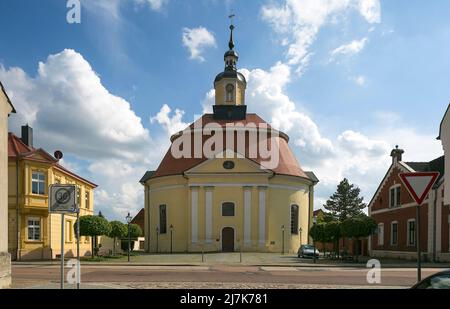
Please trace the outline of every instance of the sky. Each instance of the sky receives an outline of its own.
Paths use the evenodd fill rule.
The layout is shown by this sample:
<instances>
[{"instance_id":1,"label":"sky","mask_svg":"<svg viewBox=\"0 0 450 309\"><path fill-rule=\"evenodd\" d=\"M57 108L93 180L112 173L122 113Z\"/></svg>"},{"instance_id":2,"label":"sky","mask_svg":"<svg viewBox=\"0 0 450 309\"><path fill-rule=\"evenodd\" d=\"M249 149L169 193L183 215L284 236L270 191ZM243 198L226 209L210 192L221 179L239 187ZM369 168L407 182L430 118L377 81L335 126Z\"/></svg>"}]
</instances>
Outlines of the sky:
<instances>
[{"instance_id":1,"label":"sky","mask_svg":"<svg viewBox=\"0 0 450 309\"><path fill-rule=\"evenodd\" d=\"M67 23L67 0L5 0L0 2L0 12L4 13L0 21L0 78L18 112L10 118L9 129L20 136L20 126L27 123L34 128L35 144L51 153L58 149L64 152L63 165L100 186L95 191L95 209L110 219L123 220L127 213L136 214L143 206L143 187L138 182L146 170L155 170L170 145L169 136L185 127L203 113L211 110L214 96L213 79L223 68L223 54L228 48L230 12L235 14L235 48L240 56L238 67L248 80L246 99L249 112L256 112L264 119L290 136L290 145L303 169L314 171L320 180L315 190L315 208L320 208L344 177L360 187L362 196L369 202L391 162L390 151L396 144L405 150L404 161L429 161L443 154L440 142L436 140L441 120L450 100L450 21L448 17L450 1L388 0L124 0L81 0L80 23Z\"/></svg>"}]
</instances>

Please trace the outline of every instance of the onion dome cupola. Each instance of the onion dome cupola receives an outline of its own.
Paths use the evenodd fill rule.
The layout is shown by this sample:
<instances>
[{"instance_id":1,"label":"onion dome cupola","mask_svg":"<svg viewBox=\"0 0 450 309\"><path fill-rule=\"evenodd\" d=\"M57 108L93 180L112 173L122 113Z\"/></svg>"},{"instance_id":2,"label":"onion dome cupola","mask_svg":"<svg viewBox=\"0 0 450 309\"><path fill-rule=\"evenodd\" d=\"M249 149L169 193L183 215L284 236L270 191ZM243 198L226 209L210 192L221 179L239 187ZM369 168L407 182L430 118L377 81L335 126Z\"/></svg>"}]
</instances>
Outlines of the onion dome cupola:
<instances>
[{"instance_id":1,"label":"onion dome cupola","mask_svg":"<svg viewBox=\"0 0 450 309\"><path fill-rule=\"evenodd\" d=\"M234 25L230 25L230 31L229 50L224 54L225 70L217 75L214 82L215 94L214 118L218 119L241 120L246 118L245 92L247 84L244 75L237 71L237 63L239 58L238 54L234 49L235 45L233 39L233 32L235 28Z\"/></svg>"}]
</instances>

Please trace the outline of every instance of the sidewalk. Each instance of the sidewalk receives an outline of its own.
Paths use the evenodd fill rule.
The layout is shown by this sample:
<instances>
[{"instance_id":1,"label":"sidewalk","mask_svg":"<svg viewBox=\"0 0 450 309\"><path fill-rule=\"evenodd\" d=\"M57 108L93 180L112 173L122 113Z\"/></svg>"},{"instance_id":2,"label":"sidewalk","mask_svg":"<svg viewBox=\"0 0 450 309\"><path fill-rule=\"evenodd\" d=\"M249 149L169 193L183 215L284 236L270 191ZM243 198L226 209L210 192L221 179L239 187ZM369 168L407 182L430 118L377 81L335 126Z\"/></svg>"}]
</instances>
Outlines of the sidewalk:
<instances>
[{"instance_id":1,"label":"sidewalk","mask_svg":"<svg viewBox=\"0 0 450 309\"><path fill-rule=\"evenodd\" d=\"M209 266L213 265L248 266L264 266L287 267L329 267L366 268L366 262L354 263L356 262L347 262L318 259L314 264L312 259L300 259L294 255L285 255L270 253L242 253L242 257L237 253L209 253L203 255L203 263L201 254L143 254L132 256L129 264L125 255L119 258L106 258L92 262L87 258L83 258L81 264L88 266L108 266L112 267L117 266ZM381 268L416 268L418 264L414 261L381 259ZM61 264L59 260L51 261L29 261L13 262L13 265L37 265L48 266ZM450 263L428 263L422 263L422 268L450 268Z\"/></svg>"}]
</instances>

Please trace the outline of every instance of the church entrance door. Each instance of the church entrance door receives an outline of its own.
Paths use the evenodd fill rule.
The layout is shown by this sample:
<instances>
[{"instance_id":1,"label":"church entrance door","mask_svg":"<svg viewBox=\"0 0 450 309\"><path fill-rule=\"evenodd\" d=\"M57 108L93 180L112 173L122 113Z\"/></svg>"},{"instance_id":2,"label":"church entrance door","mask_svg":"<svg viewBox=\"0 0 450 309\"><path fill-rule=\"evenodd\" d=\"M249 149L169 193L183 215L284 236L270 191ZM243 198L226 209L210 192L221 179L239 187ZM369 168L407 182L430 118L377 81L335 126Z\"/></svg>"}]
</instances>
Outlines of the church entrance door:
<instances>
[{"instance_id":1,"label":"church entrance door","mask_svg":"<svg viewBox=\"0 0 450 309\"><path fill-rule=\"evenodd\" d=\"M225 252L234 252L234 229L230 227L224 227L222 231L222 251Z\"/></svg>"}]
</instances>

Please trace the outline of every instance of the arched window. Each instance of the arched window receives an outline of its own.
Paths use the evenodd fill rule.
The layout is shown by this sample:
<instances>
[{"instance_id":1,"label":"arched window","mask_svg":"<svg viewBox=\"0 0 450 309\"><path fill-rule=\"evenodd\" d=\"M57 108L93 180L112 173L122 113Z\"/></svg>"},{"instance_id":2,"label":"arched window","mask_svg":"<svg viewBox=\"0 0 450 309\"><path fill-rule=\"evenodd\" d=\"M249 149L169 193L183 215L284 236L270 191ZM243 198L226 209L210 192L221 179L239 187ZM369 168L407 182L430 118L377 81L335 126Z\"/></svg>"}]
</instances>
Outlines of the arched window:
<instances>
[{"instance_id":1,"label":"arched window","mask_svg":"<svg viewBox=\"0 0 450 309\"><path fill-rule=\"evenodd\" d=\"M231 84L228 84L226 87L226 101L228 102L232 102L234 99L234 91L235 87Z\"/></svg>"},{"instance_id":2,"label":"arched window","mask_svg":"<svg viewBox=\"0 0 450 309\"><path fill-rule=\"evenodd\" d=\"M226 202L222 204L222 216L234 216L235 214L235 204L231 202Z\"/></svg>"},{"instance_id":3,"label":"arched window","mask_svg":"<svg viewBox=\"0 0 450 309\"><path fill-rule=\"evenodd\" d=\"M299 223L298 225L299 217L299 206L297 205L291 205L291 234L293 234L297 235L299 232Z\"/></svg>"}]
</instances>

